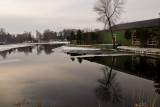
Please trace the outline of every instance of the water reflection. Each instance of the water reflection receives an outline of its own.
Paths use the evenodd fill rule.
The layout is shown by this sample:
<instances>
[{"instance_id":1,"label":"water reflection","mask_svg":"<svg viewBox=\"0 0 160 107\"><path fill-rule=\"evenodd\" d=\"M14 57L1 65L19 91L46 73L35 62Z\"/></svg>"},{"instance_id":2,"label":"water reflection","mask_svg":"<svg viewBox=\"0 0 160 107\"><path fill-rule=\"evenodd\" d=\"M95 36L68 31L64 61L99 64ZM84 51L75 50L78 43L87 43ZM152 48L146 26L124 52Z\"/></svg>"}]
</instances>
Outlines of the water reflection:
<instances>
[{"instance_id":1,"label":"water reflection","mask_svg":"<svg viewBox=\"0 0 160 107\"><path fill-rule=\"evenodd\" d=\"M31 54L34 47L30 46L29 47L25 47L17 48L17 51L20 52L24 52L26 56L27 55L28 55L30 52Z\"/></svg>"},{"instance_id":2,"label":"water reflection","mask_svg":"<svg viewBox=\"0 0 160 107\"><path fill-rule=\"evenodd\" d=\"M96 56L94 57L90 57L80 58L82 59L78 58L78 62L82 63L81 60L86 60L92 62L98 63L103 65L113 67L114 69L119 71L122 72L133 75L144 78L149 80L153 80L155 84L154 86L156 90L154 91L160 94L160 92L157 90L160 90L160 59L158 58L149 57L141 56L116 56L114 59L114 65L112 66L113 57L107 56ZM74 54L75 55L71 54L68 55L75 56L77 56Z\"/></svg>"},{"instance_id":3,"label":"water reflection","mask_svg":"<svg viewBox=\"0 0 160 107\"><path fill-rule=\"evenodd\" d=\"M116 79L116 72L113 71L113 65L115 61L115 57L113 57L112 65L110 69L108 66L106 66L101 68L101 70L103 73L103 77L98 79L97 82L98 82L98 86L95 89L95 93L96 97L100 100L98 101L105 103L110 102L114 103L119 102L122 100L122 90L120 86L120 84Z\"/></svg>"},{"instance_id":4,"label":"water reflection","mask_svg":"<svg viewBox=\"0 0 160 107\"><path fill-rule=\"evenodd\" d=\"M46 55L49 55L53 52L55 51L51 50L62 46L63 45L57 45L59 44L55 45L38 45L37 48L37 55L39 55L44 51Z\"/></svg>"},{"instance_id":5,"label":"water reflection","mask_svg":"<svg viewBox=\"0 0 160 107\"><path fill-rule=\"evenodd\" d=\"M29 55L27 54L32 53L32 49L35 47L31 46L28 46L30 47L22 47L15 49L17 48L13 49L12 49L5 51L0 52L0 57L1 55L3 59L4 57L4 59L8 57L7 56L13 53L18 52L24 52L25 55Z\"/></svg>"},{"instance_id":6,"label":"water reflection","mask_svg":"<svg viewBox=\"0 0 160 107\"><path fill-rule=\"evenodd\" d=\"M82 58L77 58L79 63L81 64L83 60Z\"/></svg>"},{"instance_id":7,"label":"water reflection","mask_svg":"<svg viewBox=\"0 0 160 107\"><path fill-rule=\"evenodd\" d=\"M60 45L52 46L42 45L38 45L34 47L29 47L18 49L6 51L5 56L10 55L9 59L20 59L21 61L13 63L0 64L1 69L0 76L0 93L1 97L0 102L0 107L9 107L13 104L18 106L22 103L21 107L25 106L32 107L40 106L47 107L86 107L97 107L98 103L102 107L118 107L122 106L122 94L125 102L123 104L127 107L131 107L132 96L138 93L140 88L146 97L155 91L155 92L159 93L160 81L159 70L159 59L146 57L136 56L123 56L111 57L113 56L105 57L95 57L81 58L71 57L65 57L68 56L60 52L62 48L54 49ZM29 104L25 104L23 98L26 98ZM160 107L159 103L160 99L157 99L159 105L156 107ZM26 53L30 55L25 58ZM14 52L16 54L10 54ZM101 75L99 78L99 73ZM139 102L137 100L136 104ZM144 68L147 67L148 69ZM55 51L55 53L52 52Z\"/></svg>"},{"instance_id":8,"label":"water reflection","mask_svg":"<svg viewBox=\"0 0 160 107\"><path fill-rule=\"evenodd\" d=\"M135 56L120 56L122 57L118 56L120 57L115 57L115 63L113 67L115 70L119 70L121 72L127 73L133 75L141 77L146 79L153 80L155 83L155 87L157 91L158 88L158 91L160 87L159 83L160 85L160 59L153 58L149 57ZM111 64L112 60L112 57L93 57L88 58L84 58L82 59L87 60L93 62L94 62L105 65L109 66L113 65Z\"/></svg>"},{"instance_id":9,"label":"water reflection","mask_svg":"<svg viewBox=\"0 0 160 107\"><path fill-rule=\"evenodd\" d=\"M0 52L0 57L1 55L3 59L4 57L4 59L8 57L6 56L9 55L12 53L16 52L16 49L11 49L6 51Z\"/></svg>"},{"instance_id":10,"label":"water reflection","mask_svg":"<svg viewBox=\"0 0 160 107\"><path fill-rule=\"evenodd\" d=\"M127 88L130 89L129 91L131 95L128 99L125 99L127 103L127 106L131 106L131 105L130 101L133 99L130 99L134 96L133 91L136 90L135 93L137 94L140 92L139 91L143 90L144 98L149 98L154 92L155 96L156 94L160 94L160 59L158 58L149 57L143 56L115 56L117 57L109 56L97 56L93 57L83 57L85 58L80 57L82 61L83 59L84 61L80 63L82 63L86 61L93 62L106 66L101 69L103 73L103 77L98 79L97 81L99 85L97 86L95 90L95 94L98 99L100 102L100 106L106 105L105 104L106 102L110 102L121 101L122 99L122 92L121 94L122 89L119 83L116 78L117 77L121 79L120 75L116 76L117 75L114 71L113 73L114 70L121 74L124 74L127 76L123 76L123 78L127 78L128 80L128 76L131 75L132 78L130 82L125 81L124 82L126 83L121 85L123 86L127 83ZM142 82L140 81L144 80L148 82L145 82L139 86L136 86L137 82ZM150 80L152 84L152 86L150 83L150 87L147 87L149 83ZM76 58L76 55L74 54L75 55L70 54L71 56L75 56L74 58ZM78 62L79 61L79 57L77 57ZM131 86L130 83L132 80L132 84ZM137 80L137 77L141 77L139 78ZM114 91L114 87L116 91ZM125 74L129 74L130 75L127 75ZM116 96L118 97L113 97ZM133 88L132 86L133 84Z\"/></svg>"},{"instance_id":11,"label":"water reflection","mask_svg":"<svg viewBox=\"0 0 160 107\"><path fill-rule=\"evenodd\" d=\"M71 58L71 59L74 63L75 59L75 58Z\"/></svg>"},{"instance_id":12,"label":"water reflection","mask_svg":"<svg viewBox=\"0 0 160 107\"><path fill-rule=\"evenodd\" d=\"M28 55L34 51L32 50L36 48L37 50L37 55L39 55L43 53L43 52L47 55L49 55L53 53L53 49L63 46L58 44L56 45L42 45L32 46L26 47L22 47L15 49L11 49L6 51L0 52L0 56L2 56L2 58L6 59L4 58L8 58L6 57L12 53L18 52L22 52L26 55Z\"/></svg>"}]
</instances>

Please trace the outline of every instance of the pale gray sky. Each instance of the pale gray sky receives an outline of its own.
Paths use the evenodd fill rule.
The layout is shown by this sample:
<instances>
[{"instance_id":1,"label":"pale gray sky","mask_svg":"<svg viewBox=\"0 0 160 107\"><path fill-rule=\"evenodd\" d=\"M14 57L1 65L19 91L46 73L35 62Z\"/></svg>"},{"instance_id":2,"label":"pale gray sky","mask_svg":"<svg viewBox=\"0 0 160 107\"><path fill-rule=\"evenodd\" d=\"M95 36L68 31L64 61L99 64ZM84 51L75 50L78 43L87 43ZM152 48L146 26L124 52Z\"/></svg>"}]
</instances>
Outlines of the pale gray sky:
<instances>
[{"instance_id":1,"label":"pale gray sky","mask_svg":"<svg viewBox=\"0 0 160 107\"><path fill-rule=\"evenodd\" d=\"M5 28L7 32L14 33L21 33L25 31L31 31L34 33L36 29L42 32L42 31L47 28L55 31L59 31L65 28L74 28L79 29L90 28L94 29L95 28L103 29L103 24L96 21L96 18L99 16L93 11L93 7L94 5L96 0L0 0L0 28ZM125 12L122 14L120 22L127 22L157 18L159 17L158 13L160 13L160 0L126 0L126 5L125 3L124 10Z\"/></svg>"}]
</instances>

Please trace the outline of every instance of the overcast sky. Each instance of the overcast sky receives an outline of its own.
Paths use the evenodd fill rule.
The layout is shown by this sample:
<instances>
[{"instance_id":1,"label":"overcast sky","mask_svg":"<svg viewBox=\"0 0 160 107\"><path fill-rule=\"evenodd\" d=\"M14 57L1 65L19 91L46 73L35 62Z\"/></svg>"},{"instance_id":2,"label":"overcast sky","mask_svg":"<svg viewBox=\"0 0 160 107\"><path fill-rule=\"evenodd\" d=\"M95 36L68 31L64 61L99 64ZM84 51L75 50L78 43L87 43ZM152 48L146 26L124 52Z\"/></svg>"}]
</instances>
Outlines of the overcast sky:
<instances>
[{"instance_id":1,"label":"overcast sky","mask_svg":"<svg viewBox=\"0 0 160 107\"><path fill-rule=\"evenodd\" d=\"M7 32L16 34L18 33L22 33L25 31L30 31L34 33L36 29L42 32L45 29L50 29L55 31L59 31L66 28L74 28L76 29L81 28L79 29L90 28L94 29L96 28L103 29L103 24L96 21L96 18L99 16L93 11L93 7L96 1L97 0L0 0L0 28L5 28ZM160 13L160 0L126 0L126 4L124 6L124 11L126 11L122 14L121 19L119 22L129 22L157 18L159 17L158 13Z\"/></svg>"}]
</instances>

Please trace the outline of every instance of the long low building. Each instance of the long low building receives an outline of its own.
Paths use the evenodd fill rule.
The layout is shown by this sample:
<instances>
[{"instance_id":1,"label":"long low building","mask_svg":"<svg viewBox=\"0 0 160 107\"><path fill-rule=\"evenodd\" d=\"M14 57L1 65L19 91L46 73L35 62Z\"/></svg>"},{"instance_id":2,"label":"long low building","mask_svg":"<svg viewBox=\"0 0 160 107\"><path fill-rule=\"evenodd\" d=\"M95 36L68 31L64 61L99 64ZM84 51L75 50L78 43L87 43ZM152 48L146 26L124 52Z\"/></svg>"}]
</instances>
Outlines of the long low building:
<instances>
[{"instance_id":1,"label":"long low building","mask_svg":"<svg viewBox=\"0 0 160 107\"><path fill-rule=\"evenodd\" d=\"M159 43L160 35L159 36L155 34L154 33L158 30L160 30L160 28L158 29L158 28L160 25L159 21L160 21L159 19L150 19L152 20L147 20L134 22L128 23L120 24L113 26L113 30L116 31L120 31L125 30L125 32L124 36L126 36L126 31L131 31L131 38L132 42L131 42L132 44L130 45L134 45L148 47L154 47L154 46L158 47ZM114 35L119 36L121 35L117 35L116 34Z\"/></svg>"},{"instance_id":2,"label":"long low building","mask_svg":"<svg viewBox=\"0 0 160 107\"><path fill-rule=\"evenodd\" d=\"M156 19L147 20L141 21L133 22L121 24L116 25L112 27L114 31L114 35L116 42L116 44L123 46L133 46L150 47L160 47L160 19L158 18ZM84 35L85 40L84 40L86 44L100 43L111 44L112 44L112 36L109 30L104 30L102 31L86 33ZM95 37L92 36L96 36L96 39L94 40Z\"/></svg>"}]
</instances>

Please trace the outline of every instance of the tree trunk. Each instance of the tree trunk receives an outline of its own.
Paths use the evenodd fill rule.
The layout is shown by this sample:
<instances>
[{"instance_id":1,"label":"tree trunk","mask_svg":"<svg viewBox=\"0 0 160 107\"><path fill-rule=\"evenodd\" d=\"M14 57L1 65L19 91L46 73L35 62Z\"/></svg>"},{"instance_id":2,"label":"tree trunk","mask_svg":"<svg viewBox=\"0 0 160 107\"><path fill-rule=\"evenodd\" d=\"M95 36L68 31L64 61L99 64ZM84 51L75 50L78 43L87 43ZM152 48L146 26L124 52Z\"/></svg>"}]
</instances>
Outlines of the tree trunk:
<instances>
[{"instance_id":1,"label":"tree trunk","mask_svg":"<svg viewBox=\"0 0 160 107\"><path fill-rule=\"evenodd\" d=\"M117 49L115 40L112 28L111 24L110 19L108 19L109 27L109 28L111 32L113 43L113 49Z\"/></svg>"},{"instance_id":2,"label":"tree trunk","mask_svg":"<svg viewBox=\"0 0 160 107\"><path fill-rule=\"evenodd\" d=\"M110 71L108 76L109 78L107 82L108 85L110 82L112 72L115 61L116 57L115 56L111 57L113 58L112 61L112 63Z\"/></svg>"}]
</instances>

